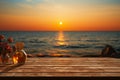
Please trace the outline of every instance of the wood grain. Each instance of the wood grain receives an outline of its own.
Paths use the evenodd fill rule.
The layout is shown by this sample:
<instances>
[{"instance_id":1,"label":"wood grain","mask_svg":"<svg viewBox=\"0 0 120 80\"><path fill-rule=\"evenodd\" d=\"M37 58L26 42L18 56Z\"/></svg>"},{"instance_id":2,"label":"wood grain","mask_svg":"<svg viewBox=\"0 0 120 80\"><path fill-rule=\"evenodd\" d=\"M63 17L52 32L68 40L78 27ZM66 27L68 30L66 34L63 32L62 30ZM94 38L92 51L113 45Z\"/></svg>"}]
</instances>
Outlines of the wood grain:
<instances>
[{"instance_id":1,"label":"wood grain","mask_svg":"<svg viewBox=\"0 0 120 80\"><path fill-rule=\"evenodd\" d=\"M53 77L58 76L62 77L67 76L86 76L90 77L101 76L106 76L111 77L120 76L120 59L114 58L28 58L25 64L23 65L5 65L5 66L1 64L0 65L0 76L37 76L35 77L40 76L38 77L45 76L51 76Z\"/></svg>"}]
</instances>

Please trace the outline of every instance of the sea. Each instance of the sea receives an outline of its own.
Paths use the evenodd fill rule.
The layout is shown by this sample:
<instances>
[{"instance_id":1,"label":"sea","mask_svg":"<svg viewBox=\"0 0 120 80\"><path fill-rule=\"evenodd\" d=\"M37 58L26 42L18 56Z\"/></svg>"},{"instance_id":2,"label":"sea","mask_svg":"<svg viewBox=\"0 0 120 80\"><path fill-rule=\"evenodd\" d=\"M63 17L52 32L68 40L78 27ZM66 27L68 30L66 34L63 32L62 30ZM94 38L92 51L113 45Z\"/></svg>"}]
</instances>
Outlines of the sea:
<instances>
[{"instance_id":1,"label":"sea","mask_svg":"<svg viewBox=\"0 0 120 80\"><path fill-rule=\"evenodd\" d=\"M24 42L25 46L24 47L24 51L25 49L26 53L33 54L37 53L48 54L54 53L63 54L69 54L77 56L90 55L94 55L101 54L102 49L108 44L114 47L117 52L120 52L120 32L88 32L82 32L76 31L78 32L72 31L64 31L66 32L60 31L61 32L53 31L54 32L50 31L47 32L43 31L44 32L36 31L0 31L0 35L4 35L6 40L7 40L8 37L12 37L14 38L14 42L10 44L13 45L15 45L16 42Z\"/></svg>"}]
</instances>

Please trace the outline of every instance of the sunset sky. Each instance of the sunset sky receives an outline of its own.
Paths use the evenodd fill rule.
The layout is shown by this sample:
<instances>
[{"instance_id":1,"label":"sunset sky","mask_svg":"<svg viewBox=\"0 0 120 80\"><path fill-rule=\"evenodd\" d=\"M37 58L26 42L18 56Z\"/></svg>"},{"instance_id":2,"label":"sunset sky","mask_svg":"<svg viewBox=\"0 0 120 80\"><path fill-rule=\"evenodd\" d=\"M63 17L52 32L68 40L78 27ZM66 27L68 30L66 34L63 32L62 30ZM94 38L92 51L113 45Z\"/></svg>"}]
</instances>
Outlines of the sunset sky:
<instances>
[{"instance_id":1,"label":"sunset sky","mask_svg":"<svg viewBox=\"0 0 120 80\"><path fill-rule=\"evenodd\" d=\"M0 0L0 30L3 31L57 31L61 30L66 31L120 31L120 0Z\"/></svg>"}]
</instances>

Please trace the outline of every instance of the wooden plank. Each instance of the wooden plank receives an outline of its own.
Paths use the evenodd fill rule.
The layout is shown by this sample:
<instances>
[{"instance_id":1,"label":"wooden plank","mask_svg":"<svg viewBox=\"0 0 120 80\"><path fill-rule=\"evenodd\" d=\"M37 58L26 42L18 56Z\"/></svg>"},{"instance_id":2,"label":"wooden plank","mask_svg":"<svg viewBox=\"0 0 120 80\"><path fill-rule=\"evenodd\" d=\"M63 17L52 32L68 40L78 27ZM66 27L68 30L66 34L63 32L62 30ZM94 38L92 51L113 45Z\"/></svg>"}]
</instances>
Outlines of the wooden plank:
<instances>
[{"instance_id":1,"label":"wooden plank","mask_svg":"<svg viewBox=\"0 0 120 80\"><path fill-rule=\"evenodd\" d=\"M28 61L50 61L48 60L53 61L73 61L73 60L77 61L81 60L79 61L120 61L120 59L116 58L27 58Z\"/></svg>"},{"instance_id":2,"label":"wooden plank","mask_svg":"<svg viewBox=\"0 0 120 80\"><path fill-rule=\"evenodd\" d=\"M105 76L110 77L108 76L115 77L119 77L120 75L120 73L102 73L104 72L100 73L82 73L84 72L80 73L75 73L77 72L73 73L69 73L71 72L65 73L66 72L56 73L57 72L51 73L52 72L48 73L49 72L45 73L19 73L15 72L17 73L4 73L1 75L0 76L9 76L13 77L16 76L20 76L25 77L23 76L27 77L26 76L30 77L28 76L33 77L31 76L36 77L59 77L57 76L62 77L72 77L70 76L75 77L82 77L80 76L85 77L97 77L95 76L99 77L97 76L102 77L107 77Z\"/></svg>"},{"instance_id":3,"label":"wooden plank","mask_svg":"<svg viewBox=\"0 0 120 80\"><path fill-rule=\"evenodd\" d=\"M110 58L28 58L25 64L23 65L18 66L14 65L5 65L7 66L0 65L0 76L120 76L120 59Z\"/></svg>"}]
</instances>

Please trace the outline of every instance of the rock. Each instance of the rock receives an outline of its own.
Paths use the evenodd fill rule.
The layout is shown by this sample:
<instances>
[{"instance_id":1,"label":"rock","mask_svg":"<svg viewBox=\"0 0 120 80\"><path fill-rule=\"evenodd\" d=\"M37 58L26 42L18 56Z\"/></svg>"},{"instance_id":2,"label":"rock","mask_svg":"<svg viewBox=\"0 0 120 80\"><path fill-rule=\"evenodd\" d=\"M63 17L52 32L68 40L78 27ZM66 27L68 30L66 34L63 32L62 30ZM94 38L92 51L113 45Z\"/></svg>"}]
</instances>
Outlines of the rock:
<instances>
[{"instance_id":1,"label":"rock","mask_svg":"<svg viewBox=\"0 0 120 80\"><path fill-rule=\"evenodd\" d=\"M118 55L114 48L110 45L106 45L104 49L102 50L101 55L103 57L116 57L114 56Z\"/></svg>"}]
</instances>

